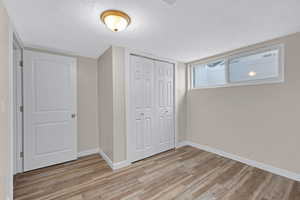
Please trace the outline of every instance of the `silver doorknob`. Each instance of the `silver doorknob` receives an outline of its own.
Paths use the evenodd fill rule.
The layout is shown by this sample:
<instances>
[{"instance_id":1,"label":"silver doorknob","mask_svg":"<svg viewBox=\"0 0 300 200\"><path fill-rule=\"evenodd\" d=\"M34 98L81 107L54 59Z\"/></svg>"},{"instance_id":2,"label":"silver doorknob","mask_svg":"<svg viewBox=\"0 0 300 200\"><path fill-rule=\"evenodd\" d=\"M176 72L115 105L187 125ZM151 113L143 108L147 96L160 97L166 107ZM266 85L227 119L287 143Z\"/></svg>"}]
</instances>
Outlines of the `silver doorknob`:
<instances>
[{"instance_id":1,"label":"silver doorknob","mask_svg":"<svg viewBox=\"0 0 300 200\"><path fill-rule=\"evenodd\" d=\"M144 114L145 113L141 113L142 117Z\"/></svg>"},{"instance_id":2,"label":"silver doorknob","mask_svg":"<svg viewBox=\"0 0 300 200\"><path fill-rule=\"evenodd\" d=\"M71 117L71 118L75 118L76 116L76 114L72 114Z\"/></svg>"}]
</instances>

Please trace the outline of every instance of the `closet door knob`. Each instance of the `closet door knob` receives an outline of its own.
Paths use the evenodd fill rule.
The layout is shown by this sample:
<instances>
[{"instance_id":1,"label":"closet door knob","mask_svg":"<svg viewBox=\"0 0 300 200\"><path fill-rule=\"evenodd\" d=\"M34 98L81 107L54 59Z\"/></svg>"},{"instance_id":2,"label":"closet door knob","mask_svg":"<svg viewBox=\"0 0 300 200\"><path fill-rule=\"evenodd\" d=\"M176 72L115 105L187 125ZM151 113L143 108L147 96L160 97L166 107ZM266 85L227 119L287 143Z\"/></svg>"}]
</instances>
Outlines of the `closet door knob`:
<instances>
[{"instance_id":1,"label":"closet door knob","mask_svg":"<svg viewBox=\"0 0 300 200\"><path fill-rule=\"evenodd\" d=\"M141 113L142 117L144 114L145 113Z\"/></svg>"}]
</instances>

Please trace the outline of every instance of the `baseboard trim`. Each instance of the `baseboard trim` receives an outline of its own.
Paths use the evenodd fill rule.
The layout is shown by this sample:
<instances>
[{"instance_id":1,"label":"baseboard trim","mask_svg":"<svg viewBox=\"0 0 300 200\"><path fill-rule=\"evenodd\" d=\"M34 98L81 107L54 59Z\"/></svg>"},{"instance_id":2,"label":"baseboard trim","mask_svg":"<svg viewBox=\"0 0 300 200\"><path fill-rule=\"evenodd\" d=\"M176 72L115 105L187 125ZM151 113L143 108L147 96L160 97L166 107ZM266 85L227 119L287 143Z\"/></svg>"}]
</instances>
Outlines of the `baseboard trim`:
<instances>
[{"instance_id":1,"label":"baseboard trim","mask_svg":"<svg viewBox=\"0 0 300 200\"><path fill-rule=\"evenodd\" d=\"M130 162L126 160L124 161L123 161L116 163L113 164L113 170L115 170L123 168L128 166L131 165L131 162Z\"/></svg>"},{"instance_id":2,"label":"baseboard trim","mask_svg":"<svg viewBox=\"0 0 300 200\"><path fill-rule=\"evenodd\" d=\"M127 160L115 163L113 163L113 161L105 154L103 150L100 149L99 153L109 166L112 170L115 170L120 169L124 167L126 167L132 164L130 163L132 162L127 161Z\"/></svg>"},{"instance_id":3,"label":"baseboard trim","mask_svg":"<svg viewBox=\"0 0 300 200\"><path fill-rule=\"evenodd\" d=\"M282 176L296 181L300 182L300 174L296 173L286 170L271 166L271 165L266 164L252 160L245 158L229 153L225 152L221 150L217 149L204 145L202 145L188 141L182 141L184 142L180 142L177 146L177 148L185 146L191 146L208 152L216 154L220 156L224 157L243 163L248 165L254 167L270 172L274 174Z\"/></svg>"},{"instance_id":4,"label":"baseboard trim","mask_svg":"<svg viewBox=\"0 0 300 200\"><path fill-rule=\"evenodd\" d=\"M104 159L111 169L113 169L113 163L111 159L105 154L103 150L100 149L99 153L103 159Z\"/></svg>"},{"instance_id":5,"label":"baseboard trim","mask_svg":"<svg viewBox=\"0 0 300 200\"><path fill-rule=\"evenodd\" d=\"M78 158L91 155L94 154L98 154L99 152L99 148L93 148L95 149L91 149L79 152L77 156L78 156Z\"/></svg>"},{"instance_id":6,"label":"baseboard trim","mask_svg":"<svg viewBox=\"0 0 300 200\"><path fill-rule=\"evenodd\" d=\"M184 147L185 146L192 146L190 145L189 145L187 141L180 141L182 142L178 142L176 145L176 148Z\"/></svg>"}]
</instances>

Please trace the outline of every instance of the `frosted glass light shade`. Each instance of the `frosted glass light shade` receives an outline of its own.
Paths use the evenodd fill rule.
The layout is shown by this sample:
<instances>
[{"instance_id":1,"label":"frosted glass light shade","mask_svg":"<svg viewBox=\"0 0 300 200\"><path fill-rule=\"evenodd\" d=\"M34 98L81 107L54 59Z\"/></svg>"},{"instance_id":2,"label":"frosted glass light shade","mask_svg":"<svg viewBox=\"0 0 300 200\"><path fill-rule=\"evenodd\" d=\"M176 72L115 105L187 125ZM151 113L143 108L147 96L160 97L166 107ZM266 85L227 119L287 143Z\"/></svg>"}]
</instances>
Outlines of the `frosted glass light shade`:
<instances>
[{"instance_id":1,"label":"frosted glass light shade","mask_svg":"<svg viewBox=\"0 0 300 200\"><path fill-rule=\"evenodd\" d=\"M114 10L110 10L103 12L101 15L101 19L104 24L111 30L114 32L118 32L124 30L130 23L130 17L125 13L120 11Z\"/></svg>"}]
</instances>

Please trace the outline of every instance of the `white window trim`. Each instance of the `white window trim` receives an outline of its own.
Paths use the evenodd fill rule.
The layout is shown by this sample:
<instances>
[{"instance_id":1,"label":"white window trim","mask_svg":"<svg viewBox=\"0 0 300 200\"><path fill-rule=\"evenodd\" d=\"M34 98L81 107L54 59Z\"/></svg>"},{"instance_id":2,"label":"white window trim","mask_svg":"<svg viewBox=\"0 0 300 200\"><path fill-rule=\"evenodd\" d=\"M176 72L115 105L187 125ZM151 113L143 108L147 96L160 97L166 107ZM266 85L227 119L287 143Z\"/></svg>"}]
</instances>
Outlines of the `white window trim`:
<instances>
[{"instance_id":1,"label":"white window trim","mask_svg":"<svg viewBox=\"0 0 300 200\"><path fill-rule=\"evenodd\" d=\"M241 86L257 85L266 84L283 83L284 81L285 64L284 59L285 57L284 44L277 44L279 45L275 45L259 48L254 50L242 51L238 53L235 53L231 55L219 57L214 59L204 60L206 61L195 62L188 64L189 74L189 90L207 89L218 88L228 87ZM269 50L279 50L279 57L278 55L279 63L278 67L279 69L279 76L275 78L269 78L265 79L257 80L244 81L235 83L229 83L222 85L218 85L206 86L194 88L193 83L194 73L193 69L194 65L209 64L207 63L215 62L221 60L225 60L226 79L228 82L229 76L229 62L231 59L235 59L241 57L248 56L260 53L267 51L271 51Z\"/></svg>"}]
</instances>

